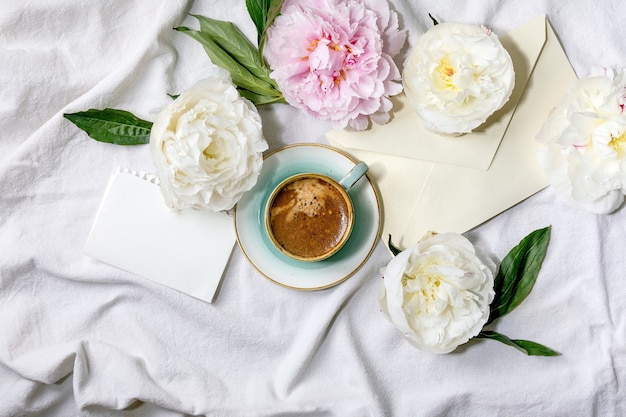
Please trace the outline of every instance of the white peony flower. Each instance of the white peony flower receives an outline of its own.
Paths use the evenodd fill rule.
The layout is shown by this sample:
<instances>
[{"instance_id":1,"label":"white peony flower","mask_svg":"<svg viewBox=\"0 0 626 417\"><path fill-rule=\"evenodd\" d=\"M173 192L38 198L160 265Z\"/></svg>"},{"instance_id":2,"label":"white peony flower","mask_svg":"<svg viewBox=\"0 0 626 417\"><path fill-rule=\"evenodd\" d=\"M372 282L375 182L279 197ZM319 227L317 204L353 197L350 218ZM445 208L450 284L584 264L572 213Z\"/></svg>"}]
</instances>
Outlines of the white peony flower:
<instances>
[{"instance_id":1,"label":"white peony flower","mask_svg":"<svg viewBox=\"0 0 626 417\"><path fill-rule=\"evenodd\" d=\"M510 56L494 33L480 26L458 23L439 23L420 36L404 65L403 82L408 101L421 119L425 128L436 133L451 134L456 135L470 132L485 122L489 116L502 107L508 100L514 87L515 77L513 65Z\"/></svg>"},{"instance_id":2,"label":"white peony flower","mask_svg":"<svg viewBox=\"0 0 626 417\"><path fill-rule=\"evenodd\" d=\"M494 280L492 270L477 257L473 245L464 237L455 233L444 233L423 239L418 244L399 253L386 267L379 294L379 302L383 311L411 344L423 350L435 353L448 353L478 334L488 319L490 310L489 306L494 297Z\"/></svg>"},{"instance_id":3,"label":"white peony flower","mask_svg":"<svg viewBox=\"0 0 626 417\"><path fill-rule=\"evenodd\" d=\"M615 70L603 69L599 74L596 70L590 77L578 80L571 85L564 97L548 117L536 139L544 144L538 151L538 160L548 175L552 185L568 196L585 209L598 214L610 213L622 205L626 188L626 70L622 69Z\"/></svg>"},{"instance_id":4,"label":"white peony flower","mask_svg":"<svg viewBox=\"0 0 626 417\"><path fill-rule=\"evenodd\" d=\"M231 209L246 191L250 190L256 183L263 161L262 152L268 148L262 132L261 119L255 107L247 100L241 97L232 83L228 71L215 66L210 71L209 76L195 84L190 90L184 92L158 115L151 129L150 144L163 196L167 205L178 210L189 207L218 211Z\"/></svg>"}]
</instances>

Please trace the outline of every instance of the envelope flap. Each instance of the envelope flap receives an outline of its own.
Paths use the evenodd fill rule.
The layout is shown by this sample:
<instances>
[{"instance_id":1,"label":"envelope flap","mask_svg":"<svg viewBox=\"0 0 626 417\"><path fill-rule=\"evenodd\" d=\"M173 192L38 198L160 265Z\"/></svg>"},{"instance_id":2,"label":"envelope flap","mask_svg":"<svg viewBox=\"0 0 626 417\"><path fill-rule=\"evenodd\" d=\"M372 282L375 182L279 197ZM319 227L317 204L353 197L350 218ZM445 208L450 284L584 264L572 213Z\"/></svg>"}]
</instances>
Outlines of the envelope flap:
<instances>
[{"instance_id":1,"label":"envelope flap","mask_svg":"<svg viewBox=\"0 0 626 417\"><path fill-rule=\"evenodd\" d=\"M536 159L536 150L539 145L535 138L549 113L576 76L546 16L542 16L510 34L515 37L509 46L514 50L520 49L525 41L528 52L519 67L529 79L520 81L519 97L505 135L488 170L481 170L431 162L379 152L371 152L345 147L328 136L330 143L366 162L371 168L371 173L381 192L384 210L383 238L393 235L394 246L403 248L415 243L427 231L463 233L507 209L545 187L549 183L545 174ZM395 139L383 137L382 141Z\"/></svg>"},{"instance_id":2,"label":"envelope flap","mask_svg":"<svg viewBox=\"0 0 626 417\"><path fill-rule=\"evenodd\" d=\"M546 40L546 16L542 15L521 27L499 38L509 52L513 61L516 76L515 87L509 100L502 109L492 115L483 126L470 134L459 137L452 137L435 134L423 128L419 118L408 104L404 93L392 98L394 106L393 118L387 125L373 125L370 129L363 131L333 130L326 133L328 140L346 148L406 157L422 160L484 170L488 169L498 149L534 66Z\"/></svg>"},{"instance_id":3,"label":"envelope flap","mask_svg":"<svg viewBox=\"0 0 626 417\"><path fill-rule=\"evenodd\" d=\"M523 26L512 31L500 39L503 45L509 53L514 63L516 74L521 72L522 78L516 77L516 86L521 83L520 87L523 90L536 64L540 54L547 40L547 16L541 15Z\"/></svg>"}]
</instances>

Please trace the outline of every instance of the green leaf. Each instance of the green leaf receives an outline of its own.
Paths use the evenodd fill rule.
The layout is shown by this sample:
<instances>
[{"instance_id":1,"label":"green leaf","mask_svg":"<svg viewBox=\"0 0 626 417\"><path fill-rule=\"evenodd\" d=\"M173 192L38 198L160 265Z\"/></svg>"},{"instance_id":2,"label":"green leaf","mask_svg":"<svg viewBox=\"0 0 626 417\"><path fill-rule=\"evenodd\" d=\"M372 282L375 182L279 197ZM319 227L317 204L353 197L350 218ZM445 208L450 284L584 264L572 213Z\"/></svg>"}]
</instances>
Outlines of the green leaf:
<instances>
[{"instance_id":1,"label":"green leaf","mask_svg":"<svg viewBox=\"0 0 626 417\"><path fill-rule=\"evenodd\" d=\"M392 238L390 233L388 239L388 246L393 255L396 256L402 251L392 243Z\"/></svg>"},{"instance_id":2,"label":"green leaf","mask_svg":"<svg viewBox=\"0 0 626 417\"><path fill-rule=\"evenodd\" d=\"M256 95L264 98L264 101L272 102L282 100L282 94L271 86L256 77L240 64L230 55L212 40L206 33L197 31L184 27L178 27L174 29L187 34L202 44L212 62L230 72L232 82L241 90L247 90ZM263 103L253 101L254 105Z\"/></svg>"},{"instance_id":3,"label":"green leaf","mask_svg":"<svg viewBox=\"0 0 626 417\"><path fill-rule=\"evenodd\" d=\"M175 29L188 35L201 43L213 63L229 71L234 84L255 92L259 87L263 88L263 84L259 86L258 79L245 68L239 64L236 60L216 43L208 34L185 27L177 27ZM272 92L270 86L264 86L267 92Z\"/></svg>"},{"instance_id":4,"label":"green leaf","mask_svg":"<svg viewBox=\"0 0 626 417\"><path fill-rule=\"evenodd\" d=\"M272 25L275 19L280 15L284 1L285 0L270 0L270 6L267 13L267 18L265 28L265 32L268 27Z\"/></svg>"},{"instance_id":5,"label":"green leaf","mask_svg":"<svg viewBox=\"0 0 626 417\"><path fill-rule=\"evenodd\" d=\"M262 51L266 31L269 26L271 26L276 17L280 14L284 0L246 0L246 6L250 16L256 27L258 36L257 39L260 51Z\"/></svg>"},{"instance_id":6,"label":"green leaf","mask_svg":"<svg viewBox=\"0 0 626 417\"><path fill-rule=\"evenodd\" d=\"M216 44L242 66L255 76L273 88L276 88L274 82L269 76L269 70L262 59L256 48L234 24L230 22L221 21L198 15L193 15L200 22L200 32L206 35Z\"/></svg>"},{"instance_id":7,"label":"green leaf","mask_svg":"<svg viewBox=\"0 0 626 417\"><path fill-rule=\"evenodd\" d=\"M288 104L282 95L273 96L265 95L260 95L245 89L239 88L238 90L241 96L249 100L256 105L270 104L277 103Z\"/></svg>"},{"instance_id":8,"label":"green leaf","mask_svg":"<svg viewBox=\"0 0 626 417\"><path fill-rule=\"evenodd\" d=\"M263 52L265 44L266 36L267 29L271 26L276 18L280 15L284 1L285 0L271 0L270 8L268 9L265 27L259 38L259 50L262 55L262 51Z\"/></svg>"},{"instance_id":9,"label":"green leaf","mask_svg":"<svg viewBox=\"0 0 626 417\"><path fill-rule=\"evenodd\" d=\"M536 230L527 236L515 247L508 253L502 261L494 282L495 298L491 305L488 324L510 312L518 306L528 295L532 289L536 280L547 250L551 227Z\"/></svg>"},{"instance_id":10,"label":"green leaf","mask_svg":"<svg viewBox=\"0 0 626 417\"><path fill-rule=\"evenodd\" d=\"M136 145L149 143L152 123L138 118L128 111L107 108L103 110L92 109L82 112L64 114L64 117L84 131L92 138L98 141L122 145Z\"/></svg>"},{"instance_id":11,"label":"green leaf","mask_svg":"<svg viewBox=\"0 0 626 417\"><path fill-rule=\"evenodd\" d=\"M530 356L558 356L559 353L547 347L532 341L524 340L517 340L511 339L504 335L493 331L482 331L475 337L479 338L483 338L495 340L517 349Z\"/></svg>"},{"instance_id":12,"label":"green leaf","mask_svg":"<svg viewBox=\"0 0 626 417\"><path fill-rule=\"evenodd\" d=\"M270 6L271 0L246 0L246 6L251 19L255 25L257 30L258 38L259 42L264 31L267 20L267 12Z\"/></svg>"}]
</instances>

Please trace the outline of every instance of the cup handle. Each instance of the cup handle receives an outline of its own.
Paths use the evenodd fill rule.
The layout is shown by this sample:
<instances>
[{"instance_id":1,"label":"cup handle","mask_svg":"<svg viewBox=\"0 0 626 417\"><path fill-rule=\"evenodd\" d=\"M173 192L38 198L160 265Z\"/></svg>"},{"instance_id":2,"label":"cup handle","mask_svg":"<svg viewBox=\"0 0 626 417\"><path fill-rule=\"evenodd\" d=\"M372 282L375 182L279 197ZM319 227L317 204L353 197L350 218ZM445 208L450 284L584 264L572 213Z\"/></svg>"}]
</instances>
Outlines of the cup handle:
<instances>
[{"instance_id":1,"label":"cup handle","mask_svg":"<svg viewBox=\"0 0 626 417\"><path fill-rule=\"evenodd\" d=\"M350 190L359 179L367 172L369 168L368 168L367 164L361 161L350 170L339 182L339 183L346 191Z\"/></svg>"}]
</instances>

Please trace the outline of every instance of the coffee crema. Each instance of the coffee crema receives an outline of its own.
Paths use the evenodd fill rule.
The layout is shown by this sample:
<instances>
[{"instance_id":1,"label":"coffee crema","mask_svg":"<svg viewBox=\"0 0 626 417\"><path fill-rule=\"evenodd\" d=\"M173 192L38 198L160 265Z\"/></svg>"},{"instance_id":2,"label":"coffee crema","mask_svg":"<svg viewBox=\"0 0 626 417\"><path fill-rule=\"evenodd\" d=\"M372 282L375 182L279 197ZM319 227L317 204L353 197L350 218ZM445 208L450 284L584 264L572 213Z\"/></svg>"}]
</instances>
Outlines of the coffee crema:
<instances>
[{"instance_id":1,"label":"coffee crema","mask_svg":"<svg viewBox=\"0 0 626 417\"><path fill-rule=\"evenodd\" d=\"M320 177L316 176L304 176L293 180L279 189L270 203L268 225L274 241L290 254L298 258L314 260L334 252L343 244L351 230L352 210L348 197L344 190Z\"/></svg>"}]
</instances>

